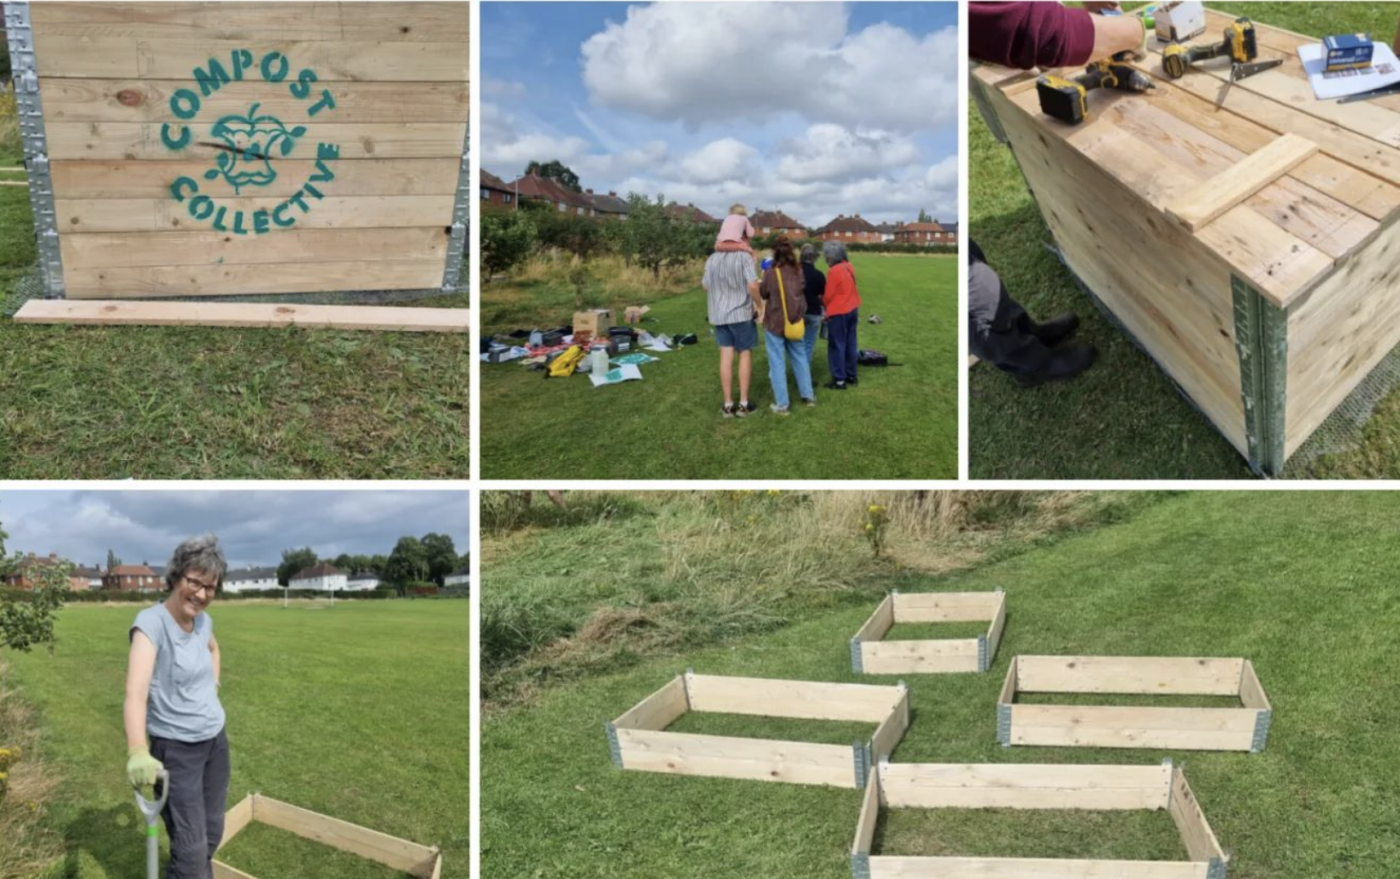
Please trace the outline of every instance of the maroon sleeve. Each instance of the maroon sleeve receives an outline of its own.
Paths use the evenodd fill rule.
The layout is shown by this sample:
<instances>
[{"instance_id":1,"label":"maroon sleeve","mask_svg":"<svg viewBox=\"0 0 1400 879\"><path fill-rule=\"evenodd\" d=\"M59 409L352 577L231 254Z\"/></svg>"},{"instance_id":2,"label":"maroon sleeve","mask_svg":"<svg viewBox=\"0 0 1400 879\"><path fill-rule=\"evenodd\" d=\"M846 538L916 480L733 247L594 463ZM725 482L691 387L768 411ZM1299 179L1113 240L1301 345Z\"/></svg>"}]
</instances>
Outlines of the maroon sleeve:
<instances>
[{"instance_id":1,"label":"maroon sleeve","mask_svg":"<svg viewBox=\"0 0 1400 879\"><path fill-rule=\"evenodd\" d=\"M969 54L972 59L1020 69L1035 67L1060 67L1084 65L1090 61L1094 42L1094 29L1091 14L1082 9L1065 7L1055 2L1009 2L995 3L973 2L969 4Z\"/></svg>"}]
</instances>

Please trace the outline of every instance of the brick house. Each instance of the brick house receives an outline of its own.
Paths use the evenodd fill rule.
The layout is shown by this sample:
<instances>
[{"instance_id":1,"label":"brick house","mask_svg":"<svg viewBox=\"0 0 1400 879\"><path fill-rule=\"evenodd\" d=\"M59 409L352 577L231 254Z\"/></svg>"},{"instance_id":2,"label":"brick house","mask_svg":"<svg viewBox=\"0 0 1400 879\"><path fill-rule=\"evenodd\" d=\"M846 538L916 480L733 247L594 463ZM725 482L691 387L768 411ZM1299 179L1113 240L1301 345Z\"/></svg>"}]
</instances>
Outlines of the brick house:
<instances>
[{"instance_id":1,"label":"brick house","mask_svg":"<svg viewBox=\"0 0 1400 879\"><path fill-rule=\"evenodd\" d=\"M756 210L750 219L757 235L765 237L784 235L793 240L806 239L806 229L801 223L787 215L782 210L770 211Z\"/></svg>"},{"instance_id":2,"label":"brick house","mask_svg":"<svg viewBox=\"0 0 1400 879\"><path fill-rule=\"evenodd\" d=\"M70 588L74 591L84 591L101 589L102 571L97 567L76 566L71 573L71 583Z\"/></svg>"},{"instance_id":3,"label":"brick house","mask_svg":"<svg viewBox=\"0 0 1400 879\"><path fill-rule=\"evenodd\" d=\"M816 231L815 237L823 241L837 241L841 243L859 242L864 243L877 243L882 241L882 235L876 227L857 213L850 217L840 215Z\"/></svg>"},{"instance_id":4,"label":"brick house","mask_svg":"<svg viewBox=\"0 0 1400 879\"><path fill-rule=\"evenodd\" d=\"M615 191L609 191L606 195L594 193L593 189L586 189L584 193L591 203L594 211L594 215L606 219L627 219L630 209L628 201L619 197Z\"/></svg>"},{"instance_id":5,"label":"brick house","mask_svg":"<svg viewBox=\"0 0 1400 879\"><path fill-rule=\"evenodd\" d=\"M102 588L107 590L128 591L159 591L165 587L162 578L149 566L143 565L121 565L108 569L104 575Z\"/></svg>"},{"instance_id":6,"label":"brick house","mask_svg":"<svg viewBox=\"0 0 1400 879\"><path fill-rule=\"evenodd\" d=\"M674 219L685 220L700 224L709 224L718 225L721 221L703 211L689 202L685 207L673 202L665 206L664 211L665 215Z\"/></svg>"},{"instance_id":7,"label":"brick house","mask_svg":"<svg viewBox=\"0 0 1400 879\"><path fill-rule=\"evenodd\" d=\"M958 244L958 224L955 222L942 224L945 234L945 239L943 243L954 245Z\"/></svg>"},{"instance_id":8,"label":"brick house","mask_svg":"<svg viewBox=\"0 0 1400 879\"><path fill-rule=\"evenodd\" d=\"M480 170L480 197L484 206L511 209L515 207L515 194L512 188L502 180L484 169Z\"/></svg>"},{"instance_id":9,"label":"brick house","mask_svg":"<svg viewBox=\"0 0 1400 879\"><path fill-rule=\"evenodd\" d=\"M518 178L511 187L519 193L520 198L547 202L560 212L580 216L594 216L595 212L591 201L581 193L577 193L551 179L531 174Z\"/></svg>"},{"instance_id":10,"label":"brick house","mask_svg":"<svg viewBox=\"0 0 1400 879\"><path fill-rule=\"evenodd\" d=\"M23 590L29 590L38 585L38 576L43 569L56 567L63 564L72 564L55 553L40 557L30 553L18 561L14 570L3 578L4 585ZM87 589L87 579L78 577L76 572L70 572L69 589Z\"/></svg>"},{"instance_id":11,"label":"brick house","mask_svg":"<svg viewBox=\"0 0 1400 879\"><path fill-rule=\"evenodd\" d=\"M955 233L950 232L941 224L935 221L924 223L917 222L903 225L898 228L895 234L895 242L903 244L913 244L927 246L953 244L957 243Z\"/></svg>"},{"instance_id":12,"label":"brick house","mask_svg":"<svg viewBox=\"0 0 1400 879\"><path fill-rule=\"evenodd\" d=\"M895 241L896 234L898 230L903 224L902 222L896 223L891 223L887 222L885 223L877 224L875 228L881 234L881 241L887 243Z\"/></svg>"}]
</instances>

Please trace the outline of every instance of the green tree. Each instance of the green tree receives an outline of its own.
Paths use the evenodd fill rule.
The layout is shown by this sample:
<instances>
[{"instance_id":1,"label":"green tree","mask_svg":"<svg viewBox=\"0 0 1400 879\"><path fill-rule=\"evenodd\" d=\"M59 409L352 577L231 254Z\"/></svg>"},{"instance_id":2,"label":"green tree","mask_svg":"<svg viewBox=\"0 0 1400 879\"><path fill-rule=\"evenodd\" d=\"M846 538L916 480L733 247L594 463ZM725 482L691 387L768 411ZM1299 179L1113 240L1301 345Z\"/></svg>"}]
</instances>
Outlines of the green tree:
<instances>
[{"instance_id":1,"label":"green tree","mask_svg":"<svg viewBox=\"0 0 1400 879\"><path fill-rule=\"evenodd\" d=\"M368 558L367 569L374 572L382 577L387 566L387 557L382 554L376 554Z\"/></svg>"},{"instance_id":2,"label":"green tree","mask_svg":"<svg viewBox=\"0 0 1400 879\"><path fill-rule=\"evenodd\" d=\"M538 235L535 222L527 211L503 211L492 210L483 212L479 223L483 274L488 281L494 275L506 272L525 260L534 249Z\"/></svg>"},{"instance_id":3,"label":"green tree","mask_svg":"<svg viewBox=\"0 0 1400 879\"><path fill-rule=\"evenodd\" d=\"M922 223L928 223L933 221L929 214L925 210L921 208L918 215L917 222Z\"/></svg>"},{"instance_id":4,"label":"green tree","mask_svg":"<svg viewBox=\"0 0 1400 879\"><path fill-rule=\"evenodd\" d=\"M107 570L109 572L122 564L122 560L109 548L107 552Z\"/></svg>"},{"instance_id":5,"label":"green tree","mask_svg":"<svg viewBox=\"0 0 1400 879\"><path fill-rule=\"evenodd\" d=\"M24 573L31 587L25 591L8 591L0 597L0 648L7 647L24 652L30 652L34 646L47 645L51 653L55 642L54 628L58 611L62 608L68 589L72 565L65 560L53 565L33 564ZM18 568L18 557L7 557L4 542L8 535L0 527L0 577L13 572Z\"/></svg>"},{"instance_id":6,"label":"green tree","mask_svg":"<svg viewBox=\"0 0 1400 879\"><path fill-rule=\"evenodd\" d=\"M387 560L384 571L380 572L383 578L399 588L401 595L405 585L411 582L427 580L430 567L428 554L422 542L416 537L405 536L400 538Z\"/></svg>"},{"instance_id":7,"label":"green tree","mask_svg":"<svg viewBox=\"0 0 1400 879\"><path fill-rule=\"evenodd\" d=\"M568 167L558 160L553 160L547 163L532 160L527 167L525 175L534 174L544 178L553 180L575 192L582 192L582 190L578 176Z\"/></svg>"},{"instance_id":8,"label":"green tree","mask_svg":"<svg viewBox=\"0 0 1400 879\"><path fill-rule=\"evenodd\" d=\"M652 270L653 279L659 279L660 268L671 257L674 247L673 240L675 232L673 220L666 215L664 196L658 196L654 203L642 195L631 193L628 198L629 212L625 225L623 244L628 261Z\"/></svg>"},{"instance_id":9,"label":"green tree","mask_svg":"<svg viewBox=\"0 0 1400 879\"><path fill-rule=\"evenodd\" d=\"M458 558L452 538L447 535L429 533L422 538L421 542L428 561L428 576L440 586L444 585L442 580L456 568Z\"/></svg>"},{"instance_id":10,"label":"green tree","mask_svg":"<svg viewBox=\"0 0 1400 879\"><path fill-rule=\"evenodd\" d=\"M315 552L309 546L298 549L287 549L282 552L282 560L277 569L278 583L284 587L288 586L291 578L302 570L314 566L319 561Z\"/></svg>"}]
</instances>

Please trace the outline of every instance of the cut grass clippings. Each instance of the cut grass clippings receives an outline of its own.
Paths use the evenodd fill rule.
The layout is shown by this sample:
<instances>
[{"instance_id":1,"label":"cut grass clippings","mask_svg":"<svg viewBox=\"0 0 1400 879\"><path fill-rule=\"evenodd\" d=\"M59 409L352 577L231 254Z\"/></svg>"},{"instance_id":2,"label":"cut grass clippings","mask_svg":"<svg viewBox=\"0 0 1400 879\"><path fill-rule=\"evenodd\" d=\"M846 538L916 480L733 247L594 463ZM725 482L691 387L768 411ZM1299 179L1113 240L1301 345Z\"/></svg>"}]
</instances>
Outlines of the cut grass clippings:
<instances>
[{"instance_id":1,"label":"cut grass clippings","mask_svg":"<svg viewBox=\"0 0 1400 879\"><path fill-rule=\"evenodd\" d=\"M968 102L969 230L1013 296L1039 321L1070 310L1082 317L1079 338L1099 350L1099 362L1076 380L1025 390L985 363L970 369L968 417L969 471L973 479L1245 479L1253 477L1244 460L1203 415L1181 396L1165 373L1094 307L1065 268L1041 244L1052 240L1009 149L993 139L975 105ZM1400 15L1398 3L1207 3L1209 7L1304 34L1370 31L1379 41L1391 38ZM1287 467L1287 478L1400 478L1400 388L1384 397L1352 450L1319 456L1311 462ZM1130 262L1132 248L1156 246L1151 241L1125 244L1122 257Z\"/></svg>"},{"instance_id":2,"label":"cut grass clippings","mask_svg":"<svg viewBox=\"0 0 1400 879\"><path fill-rule=\"evenodd\" d=\"M688 285L647 296L618 290L595 278L584 301L588 307L649 303L652 309L640 327L654 334L695 333L700 344L656 355L660 361L641 366L643 380L595 388L584 374L550 380L518 363L481 364L482 473L486 478L647 479L760 479L955 478L957 465L957 260L952 257L852 254L862 300L859 346L885 352L893 366L861 368L859 386L839 392L822 388L830 379L824 342L818 341L812 363L817 408L802 405L789 371L791 414L782 417L768 411L774 399L762 344L755 350L750 398L759 410L745 419L724 419L718 372L719 352L708 321L705 294L698 285L701 263L691 266ZM487 333L568 325L575 307L574 290L562 282L541 280L518 285L496 281L482 289L484 324Z\"/></svg>"}]
</instances>

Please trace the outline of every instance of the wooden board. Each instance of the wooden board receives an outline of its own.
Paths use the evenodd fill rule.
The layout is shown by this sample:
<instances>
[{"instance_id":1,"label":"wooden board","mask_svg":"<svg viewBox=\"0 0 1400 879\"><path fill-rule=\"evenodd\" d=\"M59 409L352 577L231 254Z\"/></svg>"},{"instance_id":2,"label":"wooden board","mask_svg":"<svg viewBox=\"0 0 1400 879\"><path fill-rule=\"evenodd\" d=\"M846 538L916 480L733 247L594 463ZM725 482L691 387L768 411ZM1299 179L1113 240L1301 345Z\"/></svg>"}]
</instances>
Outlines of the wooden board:
<instances>
[{"instance_id":1,"label":"wooden board","mask_svg":"<svg viewBox=\"0 0 1400 879\"><path fill-rule=\"evenodd\" d=\"M1171 780L1171 766L1090 766L1043 764L918 764L886 763L880 765L880 781L885 803L890 807L947 808L1073 809L1116 810L1166 808Z\"/></svg>"},{"instance_id":2,"label":"wooden board","mask_svg":"<svg viewBox=\"0 0 1400 879\"><path fill-rule=\"evenodd\" d=\"M415 290L439 288L442 282L443 262L430 257L416 260L398 260L226 265L136 267L68 270L64 274L69 299L110 299L176 297L211 295L268 295L286 293L308 293L329 290Z\"/></svg>"},{"instance_id":3,"label":"wooden board","mask_svg":"<svg viewBox=\"0 0 1400 879\"><path fill-rule=\"evenodd\" d=\"M872 736L871 743L872 760L877 764L890 756L907 731L910 721L909 693L907 689L892 713L883 721Z\"/></svg>"},{"instance_id":4,"label":"wooden board","mask_svg":"<svg viewBox=\"0 0 1400 879\"><path fill-rule=\"evenodd\" d=\"M440 261L446 256L448 241L444 226L328 230L294 229L262 239L208 231L141 233L78 234L63 236L59 246L65 270L160 266L204 266L212 260L221 265L245 265L291 263L332 263L401 260L405 252Z\"/></svg>"},{"instance_id":5,"label":"wooden board","mask_svg":"<svg viewBox=\"0 0 1400 879\"><path fill-rule=\"evenodd\" d=\"M612 722L618 729L663 730L684 714L689 709L684 679L678 675L661 688Z\"/></svg>"},{"instance_id":6,"label":"wooden board","mask_svg":"<svg viewBox=\"0 0 1400 879\"><path fill-rule=\"evenodd\" d=\"M862 806L851 854L868 854L872 846L879 819L879 814L882 803L881 787L878 776L878 766L872 767L871 775L862 798Z\"/></svg>"},{"instance_id":7,"label":"wooden board","mask_svg":"<svg viewBox=\"0 0 1400 879\"><path fill-rule=\"evenodd\" d=\"M452 220L453 198L448 195L435 196L329 196L317 201L307 201L310 210L289 209L282 215L295 220L296 229L385 228L403 226L448 226ZM196 220L187 207L170 199L58 199L54 200L58 226L67 234L102 232L161 232L211 229L212 219ZM220 208L225 209L225 227L230 228L238 211L244 212L244 234L254 234L252 217L260 210L275 211L286 199L253 197L249 198L212 198L214 217ZM268 234L275 235L286 230L278 229Z\"/></svg>"},{"instance_id":8,"label":"wooden board","mask_svg":"<svg viewBox=\"0 0 1400 879\"><path fill-rule=\"evenodd\" d=\"M1040 656L1017 656L1017 689L1022 692L1057 693L1091 693L1205 695L1233 696L1238 694L1244 660L1164 657Z\"/></svg>"},{"instance_id":9,"label":"wooden board","mask_svg":"<svg viewBox=\"0 0 1400 879\"><path fill-rule=\"evenodd\" d=\"M244 829L253 819L253 797L250 793L232 807L228 809L225 815L224 829L219 848L227 845L231 839Z\"/></svg>"},{"instance_id":10,"label":"wooden board","mask_svg":"<svg viewBox=\"0 0 1400 879\"><path fill-rule=\"evenodd\" d=\"M281 802L258 794L254 802L254 815L259 822L362 857L415 876L430 877L438 857L437 850Z\"/></svg>"},{"instance_id":11,"label":"wooden board","mask_svg":"<svg viewBox=\"0 0 1400 879\"><path fill-rule=\"evenodd\" d=\"M57 300L29 300L15 315L15 323L97 325L196 326L245 327L252 328L297 327L327 329L465 333L469 331L469 312L465 309L411 308L381 306L339 306L256 304L250 303L126 302Z\"/></svg>"},{"instance_id":12,"label":"wooden board","mask_svg":"<svg viewBox=\"0 0 1400 879\"><path fill-rule=\"evenodd\" d=\"M217 860L212 860L214 879L256 879L256 878L242 871L232 867Z\"/></svg>"},{"instance_id":13,"label":"wooden board","mask_svg":"<svg viewBox=\"0 0 1400 879\"><path fill-rule=\"evenodd\" d=\"M205 40L371 41L417 41L467 43L470 19L467 2L370 2L350 4L311 2L167 2L144 4L114 4L99 2L44 2L31 5L31 19L37 38L46 35L91 36L133 36L164 39Z\"/></svg>"},{"instance_id":14,"label":"wooden board","mask_svg":"<svg viewBox=\"0 0 1400 879\"><path fill-rule=\"evenodd\" d=\"M894 598L894 614L897 623L976 621L991 621L1001 600L999 593L895 593Z\"/></svg>"},{"instance_id":15,"label":"wooden board","mask_svg":"<svg viewBox=\"0 0 1400 879\"><path fill-rule=\"evenodd\" d=\"M852 746L831 745L664 732L635 729L618 729L617 733L624 769L684 775L735 778L750 780L823 785L856 788L854 752Z\"/></svg>"},{"instance_id":16,"label":"wooden board","mask_svg":"<svg viewBox=\"0 0 1400 879\"><path fill-rule=\"evenodd\" d=\"M868 674L936 673L980 672L979 639L929 639L880 641L892 624L961 621L989 621L989 657L994 654L1004 620L1005 598L1003 593L894 593L884 601L856 636L859 640L860 672Z\"/></svg>"},{"instance_id":17,"label":"wooden board","mask_svg":"<svg viewBox=\"0 0 1400 879\"><path fill-rule=\"evenodd\" d=\"M877 725L887 717L905 694L901 687L824 683L688 674L686 678L691 710L748 715L867 722Z\"/></svg>"},{"instance_id":18,"label":"wooden board","mask_svg":"<svg viewBox=\"0 0 1400 879\"><path fill-rule=\"evenodd\" d=\"M893 596L886 596L856 634L856 638L863 642L869 640L877 640L883 637L894 624Z\"/></svg>"},{"instance_id":19,"label":"wooden board","mask_svg":"<svg viewBox=\"0 0 1400 879\"><path fill-rule=\"evenodd\" d=\"M978 642L974 639L944 640L921 640L870 642L861 644L862 671L867 674L942 673L978 672Z\"/></svg>"},{"instance_id":20,"label":"wooden board","mask_svg":"<svg viewBox=\"0 0 1400 879\"><path fill-rule=\"evenodd\" d=\"M1236 165L1178 197L1176 202L1168 207L1168 212L1193 231L1197 231L1261 190L1275 182L1317 152L1317 145L1293 134L1284 134Z\"/></svg>"},{"instance_id":21,"label":"wooden board","mask_svg":"<svg viewBox=\"0 0 1400 879\"><path fill-rule=\"evenodd\" d=\"M55 194L63 200L136 199L171 200L171 183L182 177L198 180L210 167L208 162L192 160L63 160L50 163ZM453 196L458 182L460 159L439 157L424 159L363 159L335 164L334 196ZM273 163L278 173L276 179L257 189L256 197L284 199L297 193L318 170L312 160L284 159Z\"/></svg>"},{"instance_id":22,"label":"wooden board","mask_svg":"<svg viewBox=\"0 0 1400 879\"><path fill-rule=\"evenodd\" d=\"M1256 673L1252 661L1246 660L1244 664L1239 695L1242 702L1246 707L1256 709L1271 710L1271 706Z\"/></svg>"},{"instance_id":23,"label":"wooden board","mask_svg":"<svg viewBox=\"0 0 1400 879\"><path fill-rule=\"evenodd\" d=\"M1206 820L1203 812L1181 770L1177 767L1172 774L1172 792L1169 810L1191 857L1199 862L1213 859L1227 860L1226 856Z\"/></svg>"},{"instance_id":24,"label":"wooden board","mask_svg":"<svg viewBox=\"0 0 1400 879\"><path fill-rule=\"evenodd\" d=\"M385 122L358 124L306 122L305 144L326 143L339 145L339 159L460 157L466 134L466 124L454 122ZM189 146L173 151L162 142L162 124L153 122L51 122L46 125L51 160L93 159L108 160L128 159L165 160L173 158L196 158L207 160L206 167L210 167L223 148L200 139L191 138Z\"/></svg>"},{"instance_id":25,"label":"wooden board","mask_svg":"<svg viewBox=\"0 0 1400 879\"><path fill-rule=\"evenodd\" d=\"M1250 709L1083 706L1011 705L1010 741L1011 745L1234 751L1249 752L1252 747L1257 711Z\"/></svg>"},{"instance_id":26,"label":"wooden board","mask_svg":"<svg viewBox=\"0 0 1400 879\"><path fill-rule=\"evenodd\" d=\"M878 856L870 858L870 879L994 879L1207 879L1207 865L1188 862L1031 859L931 857L900 857Z\"/></svg>"}]
</instances>

